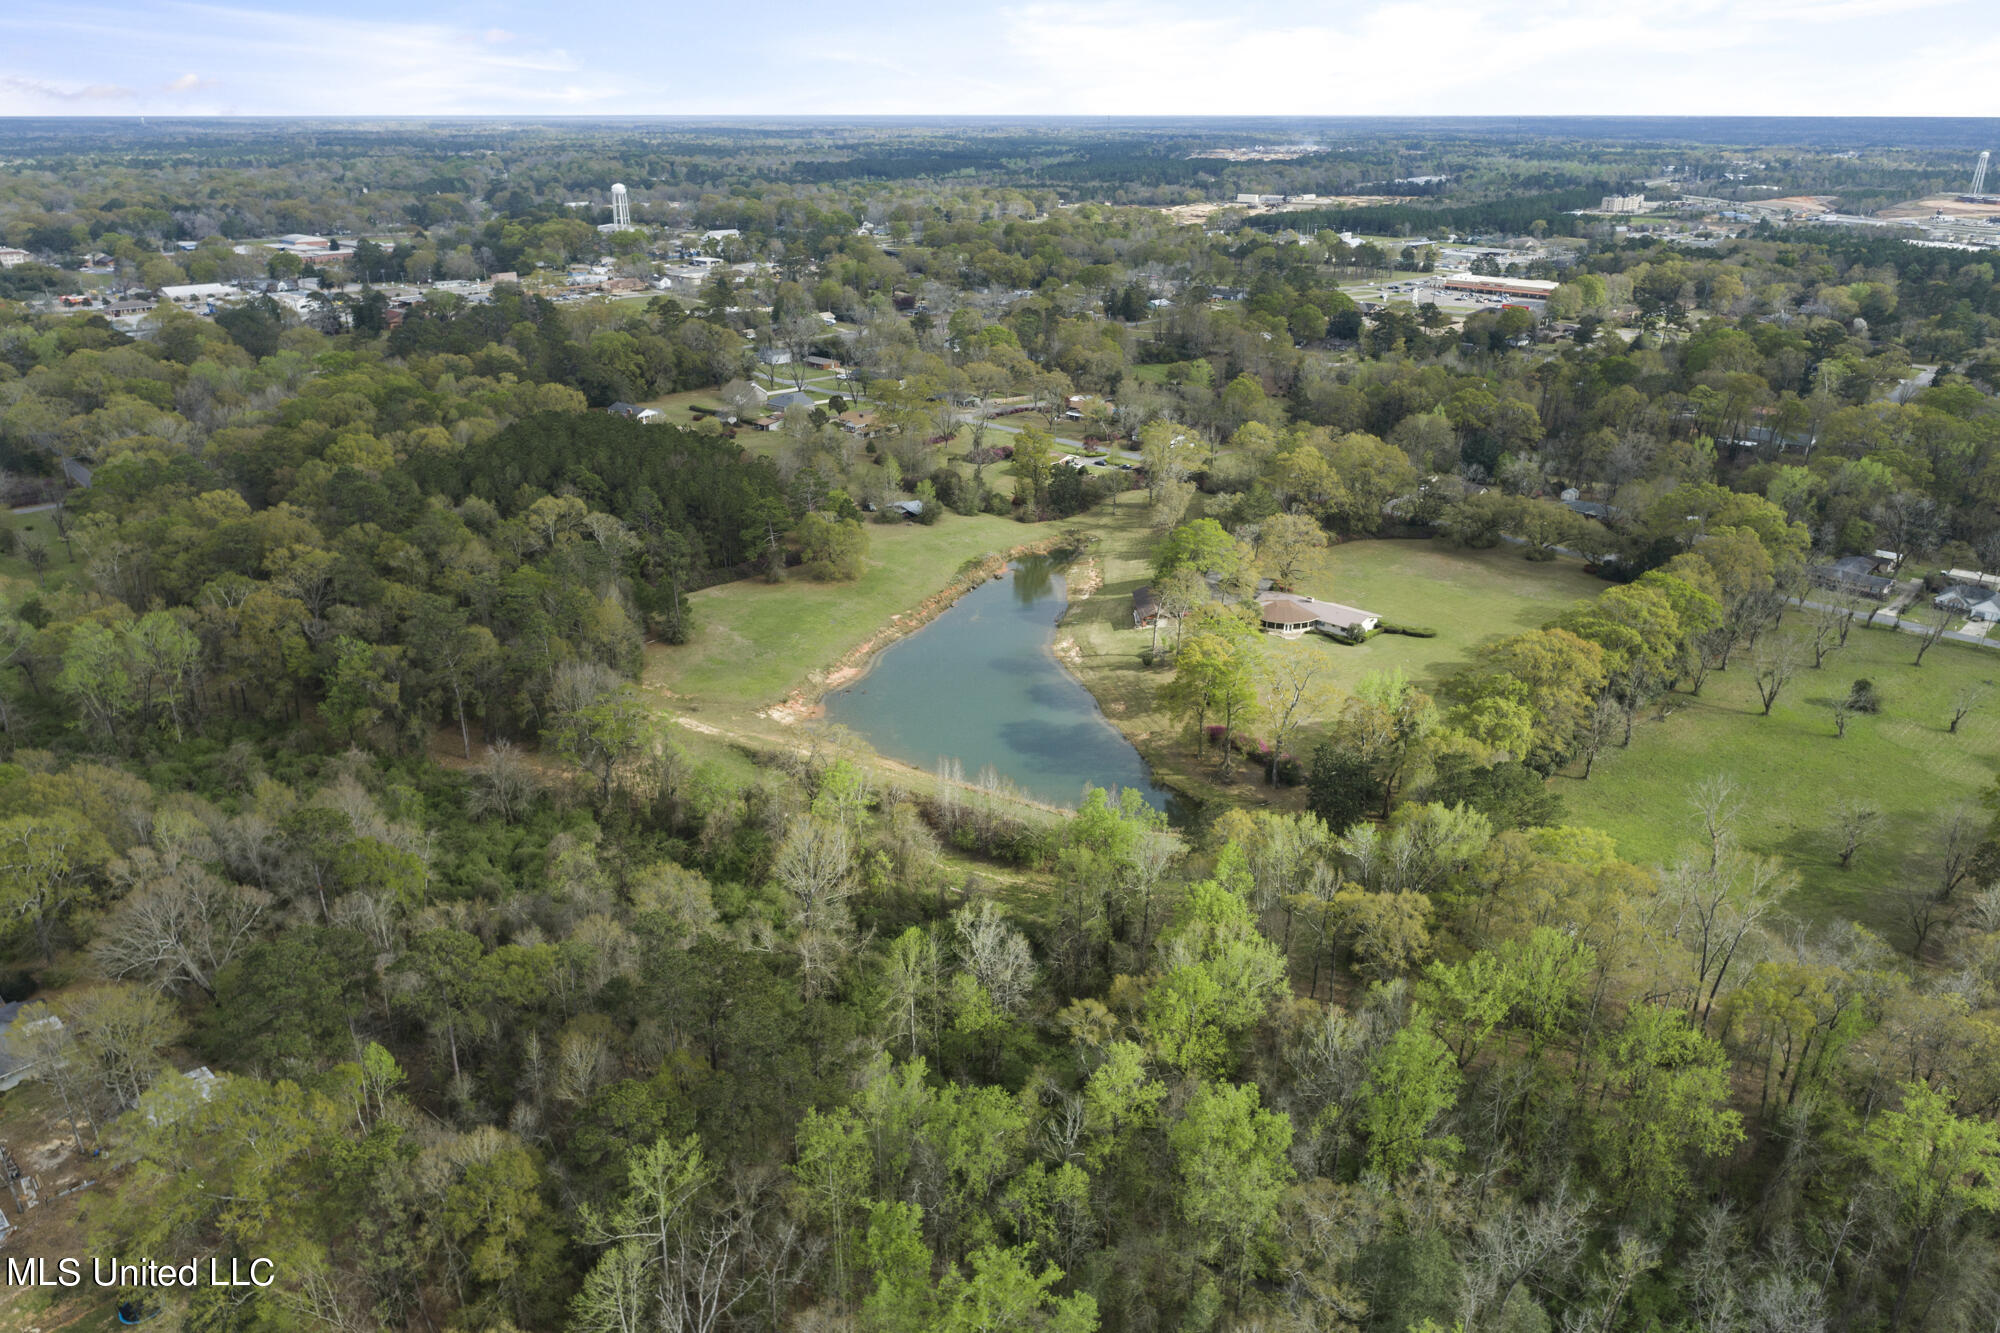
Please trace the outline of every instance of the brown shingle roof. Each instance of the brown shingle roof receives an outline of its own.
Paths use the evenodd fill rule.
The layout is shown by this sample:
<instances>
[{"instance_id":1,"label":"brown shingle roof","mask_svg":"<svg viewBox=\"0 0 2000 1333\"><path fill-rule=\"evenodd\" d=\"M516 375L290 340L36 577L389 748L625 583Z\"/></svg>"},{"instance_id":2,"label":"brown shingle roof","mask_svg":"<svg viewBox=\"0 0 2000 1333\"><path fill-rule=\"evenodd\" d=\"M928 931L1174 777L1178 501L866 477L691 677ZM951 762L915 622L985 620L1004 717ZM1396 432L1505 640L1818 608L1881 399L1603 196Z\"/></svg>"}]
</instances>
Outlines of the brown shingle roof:
<instances>
[{"instance_id":1,"label":"brown shingle roof","mask_svg":"<svg viewBox=\"0 0 2000 1333\"><path fill-rule=\"evenodd\" d=\"M1315 613L1293 601L1280 599L1267 602L1262 607L1261 618L1264 623L1291 624L1312 624L1318 619Z\"/></svg>"}]
</instances>

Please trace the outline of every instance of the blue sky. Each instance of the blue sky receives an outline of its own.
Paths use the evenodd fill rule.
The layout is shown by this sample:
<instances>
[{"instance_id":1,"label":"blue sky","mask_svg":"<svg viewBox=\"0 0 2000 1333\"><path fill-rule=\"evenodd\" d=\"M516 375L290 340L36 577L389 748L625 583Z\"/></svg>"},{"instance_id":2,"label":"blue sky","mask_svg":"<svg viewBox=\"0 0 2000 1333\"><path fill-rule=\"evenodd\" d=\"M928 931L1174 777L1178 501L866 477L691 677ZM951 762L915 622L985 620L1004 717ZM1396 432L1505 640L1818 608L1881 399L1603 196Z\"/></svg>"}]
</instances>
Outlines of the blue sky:
<instances>
[{"instance_id":1,"label":"blue sky","mask_svg":"<svg viewBox=\"0 0 2000 1333\"><path fill-rule=\"evenodd\" d=\"M2000 115L1991 72L2000 65L2000 38L1988 0L1590 0L1365 0L1359 3L1149 0L935 0L766 0L765 4L499 3L74 3L10 0L0 21L0 115L897 114L1545 114Z\"/></svg>"}]
</instances>

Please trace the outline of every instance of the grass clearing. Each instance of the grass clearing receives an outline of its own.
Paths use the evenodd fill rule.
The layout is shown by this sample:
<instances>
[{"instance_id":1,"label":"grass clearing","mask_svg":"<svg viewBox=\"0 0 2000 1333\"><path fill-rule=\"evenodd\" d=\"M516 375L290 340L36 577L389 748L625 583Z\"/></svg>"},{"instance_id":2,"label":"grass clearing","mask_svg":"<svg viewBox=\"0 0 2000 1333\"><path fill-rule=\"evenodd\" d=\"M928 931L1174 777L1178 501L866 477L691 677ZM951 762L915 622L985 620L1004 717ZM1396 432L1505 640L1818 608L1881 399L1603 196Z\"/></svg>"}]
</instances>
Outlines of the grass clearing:
<instances>
[{"instance_id":1,"label":"grass clearing","mask_svg":"<svg viewBox=\"0 0 2000 1333\"><path fill-rule=\"evenodd\" d=\"M869 524L870 552L867 572L854 582L820 583L796 575L778 584L748 579L701 590L691 597L697 628L692 643L674 646L656 645L648 650L648 681L699 703L753 710L773 704L806 683L811 673L828 667L950 584L965 562L1054 535L1051 529L989 516L968 517L953 514L930 526Z\"/></svg>"},{"instance_id":2,"label":"grass clearing","mask_svg":"<svg viewBox=\"0 0 2000 1333\"><path fill-rule=\"evenodd\" d=\"M1739 836L1748 850L1784 859L1802 881L1790 908L1812 921L1852 918L1907 946L1907 930L1897 919L1892 889L1934 874L1930 836L1937 822L1955 803L1974 801L2000 770L2000 653L1942 642L1915 668L1916 637L1883 628L1858 629L1819 671L1804 668L1781 696L1769 717L1763 716L1747 660L1710 675L1699 698L1673 695L1674 712L1662 723L1650 711L1637 726L1631 747L1601 753L1590 781L1554 779L1574 822L1612 832L1625 858L1650 866L1670 860L1697 832L1686 796L1704 777L1732 777L1745 801ZM1864 800L1884 815L1881 831L1841 870L1829 828L1835 806L1846 799ZM1836 739L1828 704L1862 676L1873 681L1884 698L1881 714L1851 718L1845 738ZM1947 731L1953 697L1967 685L1990 685L1992 695L1951 734ZM1797 629L1796 612L1779 632Z\"/></svg>"},{"instance_id":3,"label":"grass clearing","mask_svg":"<svg viewBox=\"0 0 2000 1333\"><path fill-rule=\"evenodd\" d=\"M687 427L702 418L690 408L700 408L710 413L726 413L717 389L702 389L667 395L642 402L638 406L657 410L662 413L666 424Z\"/></svg>"},{"instance_id":4,"label":"grass clearing","mask_svg":"<svg viewBox=\"0 0 2000 1333\"><path fill-rule=\"evenodd\" d=\"M1399 669L1427 688L1468 659L1473 648L1487 639L1537 627L1575 600L1594 596L1606 586L1573 561L1528 562L1516 547L1484 551L1456 550L1436 541L1368 540L1335 545L1315 554L1297 583L1303 593L1362 607L1397 622L1436 628L1433 639L1383 634L1357 646L1315 635L1291 642L1270 638L1261 641L1268 652L1318 654L1332 666L1335 681L1348 690L1371 672ZM1139 654L1154 642L1153 630L1131 627L1130 593L1150 581L1154 543L1141 494L1130 494L1118 508L1101 508L1092 515L1101 540L1093 555L1103 569L1104 583L1089 599L1073 600L1063 628L1077 643L1080 674L1105 711L1167 782L1196 796L1249 803L1296 803L1299 794L1258 787L1247 766L1220 785L1214 765L1191 754L1177 722L1157 706L1157 692L1170 673L1142 665ZM1314 741L1310 730L1290 746L1302 755ZM1160 627L1160 642L1170 642L1173 626Z\"/></svg>"},{"instance_id":5,"label":"grass clearing","mask_svg":"<svg viewBox=\"0 0 2000 1333\"><path fill-rule=\"evenodd\" d=\"M12 531L19 538L39 539L45 546L49 559L40 581L32 566L16 546L14 553L0 556L0 578L5 580L11 592L17 597L31 595L40 586L52 590L71 582L79 567L68 546L57 534L54 511L26 513L0 510L0 526Z\"/></svg>"}]
</instances>

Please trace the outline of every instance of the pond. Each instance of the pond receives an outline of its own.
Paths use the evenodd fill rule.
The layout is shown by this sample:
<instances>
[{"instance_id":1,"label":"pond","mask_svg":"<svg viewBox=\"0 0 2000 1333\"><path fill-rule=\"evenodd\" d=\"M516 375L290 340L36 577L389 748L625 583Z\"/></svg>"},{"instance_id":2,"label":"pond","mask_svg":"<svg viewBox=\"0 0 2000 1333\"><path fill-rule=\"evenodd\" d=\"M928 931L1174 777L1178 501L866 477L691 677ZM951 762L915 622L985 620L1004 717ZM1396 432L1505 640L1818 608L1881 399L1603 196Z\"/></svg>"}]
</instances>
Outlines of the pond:
<instances>
[{"instance_id":1,"label":"pond","mask_svg":"<svg viewBox=\"0 0 2000 1333\"><path fill-rule=\"evenodd\" d=\"M1035 801L1074 807L1086 785L1138 789L1155 808L1168 809L1169 791L1155 784L1142 757L1105 718L1087 690L1056 660L1052 650L1057 622L1066 606L1066 585L1050 557L1017 558L1005 576L971 590L930 624L885 649L861 679L825 697L826 717L855 731L884 755L933 772L940 759L956 760L968 780L988 767Z\"/></svg>"}]
</instances>

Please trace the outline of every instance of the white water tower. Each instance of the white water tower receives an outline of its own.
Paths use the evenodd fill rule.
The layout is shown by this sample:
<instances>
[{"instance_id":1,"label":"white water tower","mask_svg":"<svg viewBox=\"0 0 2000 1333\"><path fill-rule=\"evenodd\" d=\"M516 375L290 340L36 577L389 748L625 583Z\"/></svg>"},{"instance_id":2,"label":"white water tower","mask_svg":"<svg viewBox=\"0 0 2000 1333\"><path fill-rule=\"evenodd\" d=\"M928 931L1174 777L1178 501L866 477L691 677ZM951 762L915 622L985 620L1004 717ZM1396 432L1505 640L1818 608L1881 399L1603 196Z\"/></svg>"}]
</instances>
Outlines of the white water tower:
<instances>
[{"instance_id":1,"label":"white water tower","mask_svg":"<svg viewBox=\"0 0 2000 1333\"><path fill-rule=\"evenodd\" d=\"M614 228L625 229L631 227L628 193L625 185L621 183L614 183L611 188L611 198L613 215L612 224Z\"/></svg>"}]
</instances>

